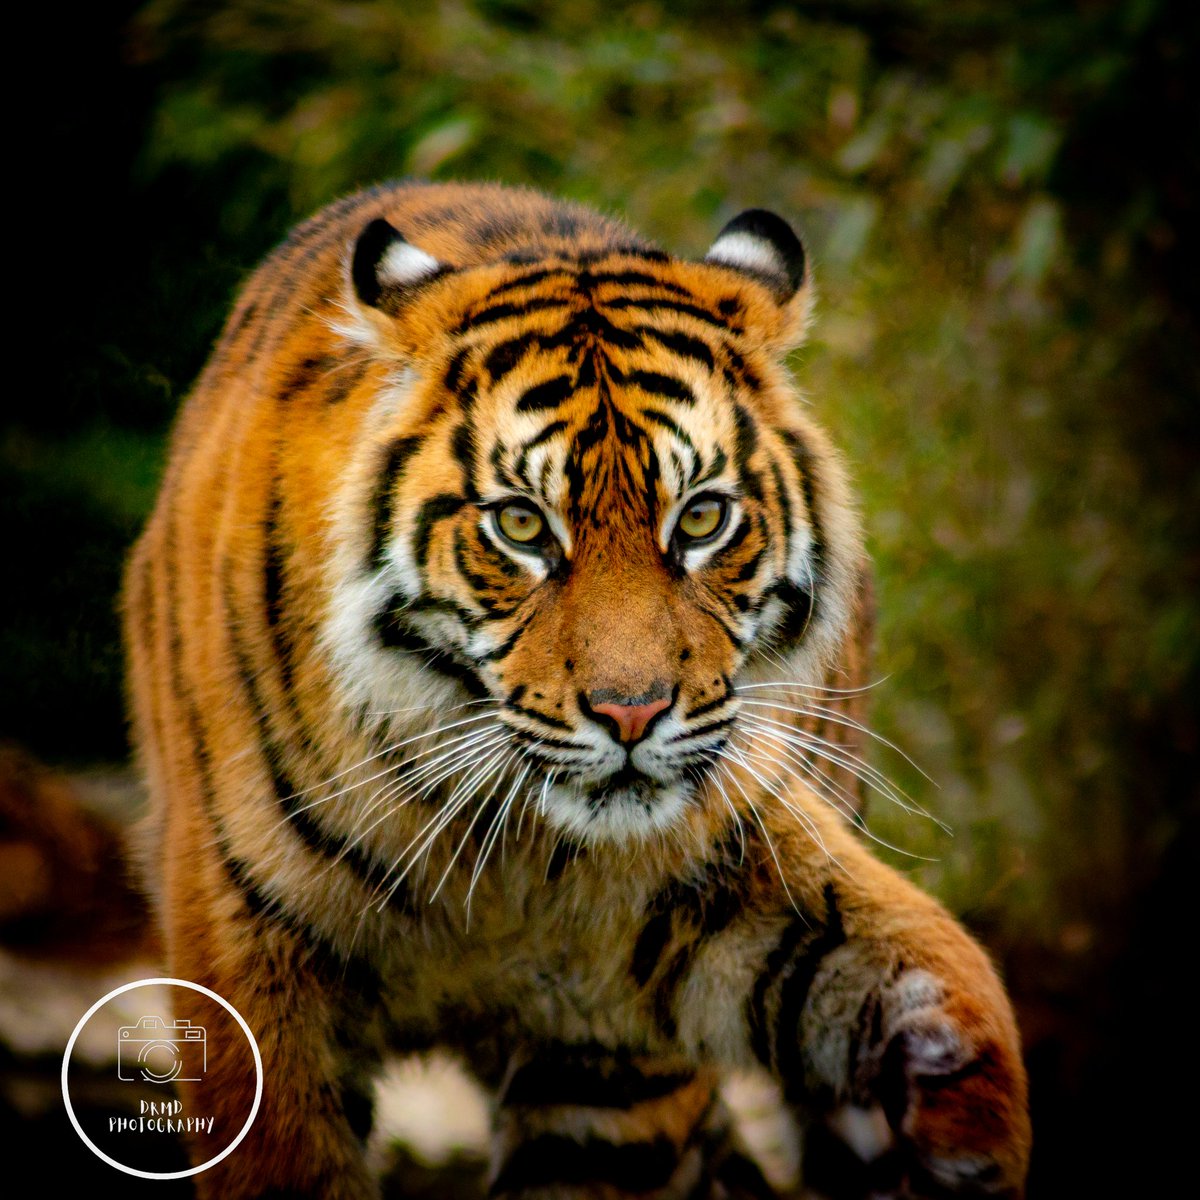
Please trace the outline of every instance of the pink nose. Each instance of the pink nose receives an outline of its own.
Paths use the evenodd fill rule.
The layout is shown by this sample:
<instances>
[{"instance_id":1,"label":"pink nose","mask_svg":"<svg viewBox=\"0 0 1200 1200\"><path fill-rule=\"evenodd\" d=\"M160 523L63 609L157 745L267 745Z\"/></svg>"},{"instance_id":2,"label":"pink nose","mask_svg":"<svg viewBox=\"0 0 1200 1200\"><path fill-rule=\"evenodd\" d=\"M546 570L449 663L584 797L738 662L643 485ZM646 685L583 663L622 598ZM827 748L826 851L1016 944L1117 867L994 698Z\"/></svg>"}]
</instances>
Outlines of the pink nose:
<instances>
[{"instance_id":1,"label":"pink nose","mask_svg":"<svg viewBox=\"0 0 1200 1200\"><path fill-rule=\"evenodd\" d=\"M622 742L633 742L640 738L654 716L670 706L671 702L670 696L647 703L630 705L614 703L595 704L591 706L594 712L608 716L616 722L620 731Z\"/></svg>"}]
</instances>

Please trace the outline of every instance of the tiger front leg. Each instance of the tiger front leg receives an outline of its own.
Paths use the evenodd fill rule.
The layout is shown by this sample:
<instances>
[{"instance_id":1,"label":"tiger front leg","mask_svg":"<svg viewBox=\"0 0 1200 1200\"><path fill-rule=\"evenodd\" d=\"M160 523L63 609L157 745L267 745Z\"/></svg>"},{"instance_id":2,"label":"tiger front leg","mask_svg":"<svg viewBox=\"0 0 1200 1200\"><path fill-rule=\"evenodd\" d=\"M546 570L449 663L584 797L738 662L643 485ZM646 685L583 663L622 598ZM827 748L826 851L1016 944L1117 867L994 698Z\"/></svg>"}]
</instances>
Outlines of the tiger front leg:
<instances>
[{"instance_id":1,"label":"tiger front leg","mask_svg":"<svg viewBox=\"0 0 1200 1200\"><path fill-rule=\"evenodd\" d=\"M806 1118L805 1182L814 1194L838 1200L964 1196L1017 1198L1023 1194L1030 1139L1024 1074L1015 1022L1001 986L984 953L942 908L867 855L844 853L847 873L836 872L824 886L822 910L788 924L756 979L748 1007L754 1049Z\"/></svg>"},{"instance_id":2,"label":"tiger front leg","mask_svg":"<svg viewBox=\"0 0 1200 1200\"><path fill-rule=\"evenodd\" d=\"M167 913L170 974L206 985L233 1005L254 1033L262 1058L262 1104L242 1143L227 1157L195 1177L199 1200L375 1200L379 1191L367 1168L364 1146L371 1127L373 1054L369 1042L374 1019L364 999L379 992L377 983L359 977L353 964L339 962L322 953L294 918L241 875L217 897L206 885L224 866L215 861L219 850L211 846L196 870L177 880L171 890L177 894ZM238 1127L246 1108L246 1090L254 1088L242 1057L225 1059L230 1049L242 1044L242 1036L231 1020L214 1022L208 1031L209 1056L202 1110L214 1117L218 1128ZM212 1154L200 1138L188 1147L197 1163Z\"/></svg>"}]
</instances>

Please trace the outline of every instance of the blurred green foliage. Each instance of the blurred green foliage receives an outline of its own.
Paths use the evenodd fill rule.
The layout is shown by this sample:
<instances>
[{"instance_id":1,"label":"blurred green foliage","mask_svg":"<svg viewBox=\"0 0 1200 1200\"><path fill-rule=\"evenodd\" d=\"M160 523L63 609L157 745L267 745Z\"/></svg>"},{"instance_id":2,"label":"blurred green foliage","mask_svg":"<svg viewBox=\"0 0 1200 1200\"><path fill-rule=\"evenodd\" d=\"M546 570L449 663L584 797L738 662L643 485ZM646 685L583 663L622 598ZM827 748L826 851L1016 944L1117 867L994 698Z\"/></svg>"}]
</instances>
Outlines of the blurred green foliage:
<instances>
[{"instance_id":1,"label":"blurred green foliage","mask_svg":"<svg viewBox=\"0 0 1200 1200\"><path fill-rule=\"evenodd\" d=\"M1011 965L1051 964L1029 989L1082 996L1128 948L1145 907L1159 902L1196 814L1197 685L1200 681L1196 328L1196 29L1190 6L1158 1L831 0L801 5L720 0L453 0L419 5L370 0L256 0L212 5L150 0L79 51L79 66L98 89L80 107L63 105L60 130L113 193L101 301L81 316L61 359L56 405L24 404L0 448L15 521L52 521L63 553L49 582L38 576L4 635L8 729L59 759L121 753L111 609L118 557L150 502L166 426L216 332L236 281L291 224L339 193L397 174L526 182L615 211L677 253L701 254L724 219L752 204L783 211L805 231L821 295L814 336L793 362L797 380L846 453L858 483L878 573L880 622L873 724L939 782L940 791L886 750L875 761L955 829L953 838L878 801L871 819L886 839L935 862L893 858L970 918ZM1078 1009L1095 1037L1106 1001L1090 996Z\"/></svg>"}]
</instances>

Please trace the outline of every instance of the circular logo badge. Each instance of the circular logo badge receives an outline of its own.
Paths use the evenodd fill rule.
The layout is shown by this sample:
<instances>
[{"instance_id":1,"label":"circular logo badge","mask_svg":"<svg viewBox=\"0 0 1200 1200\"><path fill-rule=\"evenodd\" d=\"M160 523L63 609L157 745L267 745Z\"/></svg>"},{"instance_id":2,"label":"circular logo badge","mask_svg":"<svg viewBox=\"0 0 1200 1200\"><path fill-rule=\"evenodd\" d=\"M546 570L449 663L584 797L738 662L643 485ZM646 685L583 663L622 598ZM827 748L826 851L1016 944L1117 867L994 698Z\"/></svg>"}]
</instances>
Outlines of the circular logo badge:
<instances>
[{"instance_id":1,"label":"circular logo badge","mask_svg":"<svg viewBox=\"0 0 1200 1200\"><path fill-rule=\"evenodd\" d=\"M124 984L95 1002L77 1024L64 1052L61 1080L65 1109L79 1137L98 1157L122 1172L147 1179L177 1179L201 1173L231 1154L247 1135L261 1104L263 1085L262 1059L250 1026L228 1001L202 985L175 978L152 978ZM185 1169L165 1169L164 1164L178 1164L183 1145L198 1165Z\"/></svg>"}]
</instances>

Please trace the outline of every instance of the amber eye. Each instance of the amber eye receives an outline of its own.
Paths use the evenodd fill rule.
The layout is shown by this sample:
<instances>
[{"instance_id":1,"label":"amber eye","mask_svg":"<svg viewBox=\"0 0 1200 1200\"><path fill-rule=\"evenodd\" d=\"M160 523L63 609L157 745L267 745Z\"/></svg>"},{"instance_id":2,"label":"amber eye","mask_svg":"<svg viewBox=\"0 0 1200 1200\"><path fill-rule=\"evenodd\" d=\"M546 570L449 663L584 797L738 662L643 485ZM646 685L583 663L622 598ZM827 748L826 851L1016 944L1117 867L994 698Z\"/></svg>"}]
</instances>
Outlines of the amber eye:
<instances>
[{"instance_id":1,"label":"amber eye","mask_svg":"<svg viewBox=\"0 0 1200 1200\"><path fill-rule=\"evenodd\" d=\"M545 528L544 518L537 510L527 505L516 503L508 503L498 510L496 520L501 533L511 542L521 546L536 542L541 536Z\"/></svg>"},{"instance_id":2,"label":"amber eye","mask_svg":"<svg viewBox=\"0 0 1200 1200\"><path fill-rule=\"evenodd\" d=\"M724 498L712 495L704 495L694 499L684 508L676 527L676 535L686 542L700 542L711 540L723 527L727 513L727 503Z\"/></svg>"}]
</instances>

